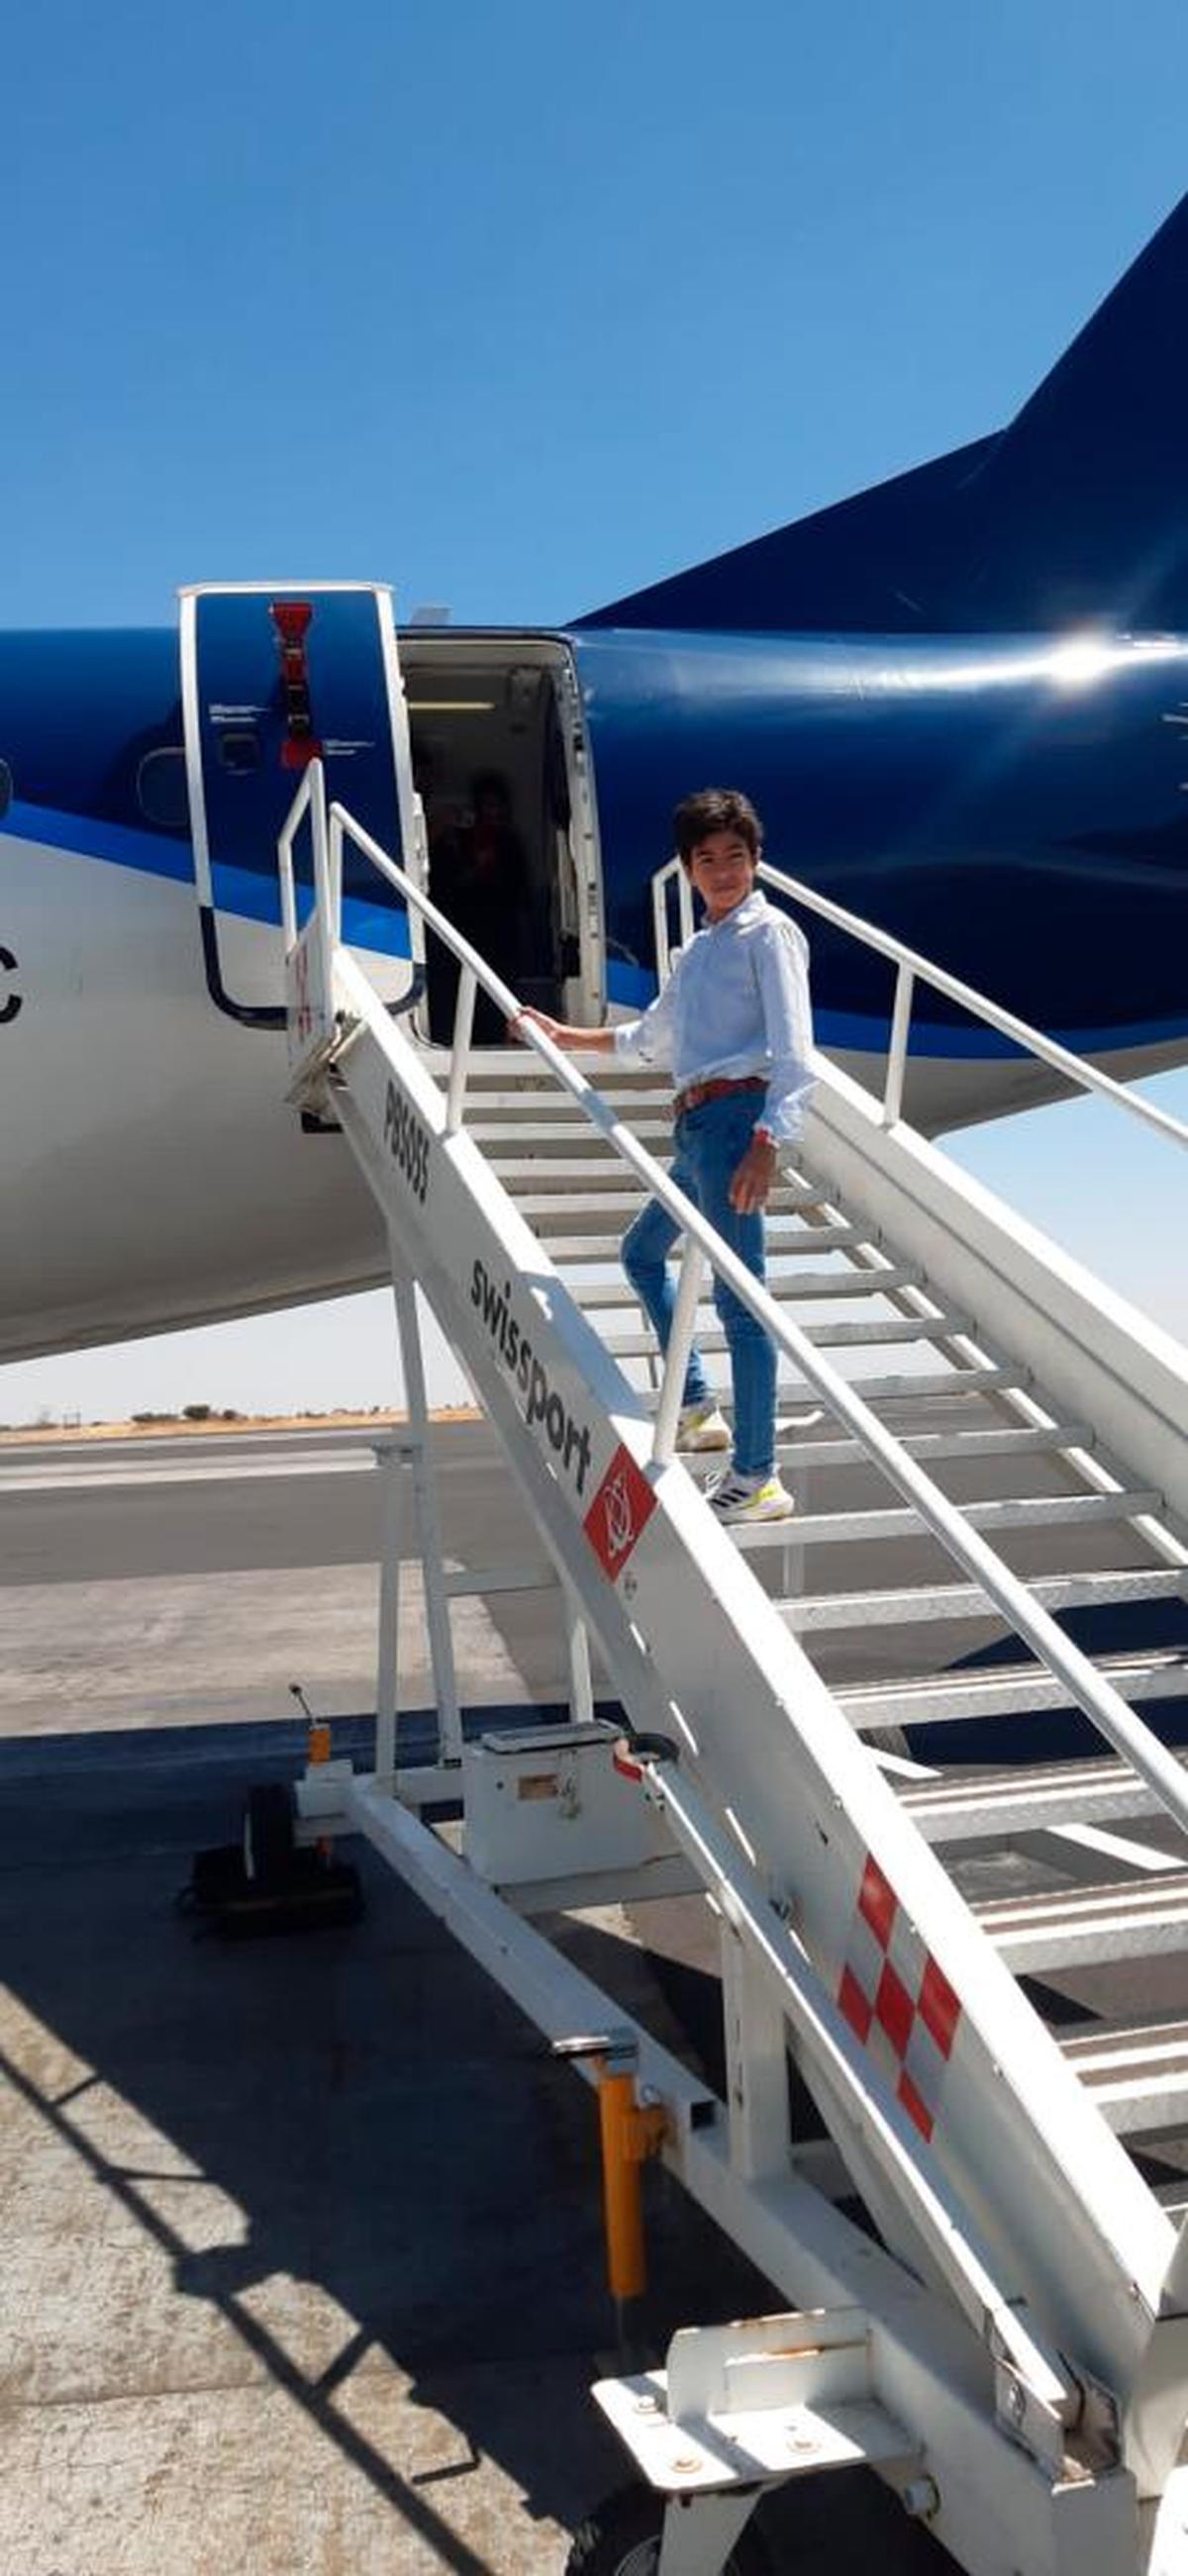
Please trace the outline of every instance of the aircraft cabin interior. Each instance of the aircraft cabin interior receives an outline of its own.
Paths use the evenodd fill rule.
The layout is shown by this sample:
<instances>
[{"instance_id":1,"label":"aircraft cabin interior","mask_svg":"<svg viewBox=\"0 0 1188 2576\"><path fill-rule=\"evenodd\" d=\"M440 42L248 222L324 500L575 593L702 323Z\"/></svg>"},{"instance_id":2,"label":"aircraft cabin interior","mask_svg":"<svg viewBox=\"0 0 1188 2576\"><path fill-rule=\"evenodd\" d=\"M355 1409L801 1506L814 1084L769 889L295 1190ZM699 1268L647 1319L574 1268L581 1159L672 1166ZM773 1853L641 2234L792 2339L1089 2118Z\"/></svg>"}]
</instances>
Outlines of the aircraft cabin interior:
<instances>
[{"instance_id":1,"label":"aircraft cabin interior","mask_svg":"<svg viewBox=\"0 0 1188 2576\"><path fill-rule=\"evenodd\" d=\"M522 999L582 1025L598 1022L603 1012L601 888L578 697L565 647L537 637L422 634L415 628L400 635L414 777L425 813L430 894ZM428 1034L436 1043L450 1042L457 981L455 963L432 938L429 944ZM477 1043L505 1043L504 1028L487 996L478 995L474 1032Z\"/></svg>"}]
</instances>

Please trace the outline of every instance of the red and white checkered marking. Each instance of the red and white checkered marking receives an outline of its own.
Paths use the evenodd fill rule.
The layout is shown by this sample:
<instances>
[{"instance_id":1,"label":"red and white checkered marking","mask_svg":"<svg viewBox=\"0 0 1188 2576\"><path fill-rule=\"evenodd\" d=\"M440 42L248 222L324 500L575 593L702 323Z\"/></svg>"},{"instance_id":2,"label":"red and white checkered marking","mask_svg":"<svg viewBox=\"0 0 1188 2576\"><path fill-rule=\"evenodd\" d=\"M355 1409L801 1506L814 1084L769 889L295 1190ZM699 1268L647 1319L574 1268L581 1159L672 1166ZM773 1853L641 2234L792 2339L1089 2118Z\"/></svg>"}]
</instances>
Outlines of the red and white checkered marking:
<instances>
[{"instance_id":1,"label":"red and white checkered marking","mask_svg":"<svg viewBox=\"0 0 1188 2576\"><path fill-rule=\"evenodd\" d=\"M847 2022L894 2086L897 2098L926 2140L932 2137L945 2070L961 2015L961 2002L907 1918L893 1888L871 1855L867 1855L837 1997Z\"/></svg>"}]
</instances>

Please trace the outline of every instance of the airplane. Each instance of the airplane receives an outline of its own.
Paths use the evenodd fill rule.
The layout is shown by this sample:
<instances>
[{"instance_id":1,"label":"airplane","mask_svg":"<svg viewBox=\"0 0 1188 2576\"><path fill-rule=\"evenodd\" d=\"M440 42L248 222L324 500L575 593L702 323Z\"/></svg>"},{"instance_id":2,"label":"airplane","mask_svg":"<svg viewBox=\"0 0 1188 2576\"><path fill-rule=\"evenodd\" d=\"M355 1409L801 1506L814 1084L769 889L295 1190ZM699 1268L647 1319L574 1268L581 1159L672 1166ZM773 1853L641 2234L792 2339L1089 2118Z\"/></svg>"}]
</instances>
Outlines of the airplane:
<instances>
[{"instance_id":1,"label":"airplane","mask_svg":"<svg viewBox=\"0 0 1188 2576\"><path fill-rule=\"evenodd\" d=\"M650 888L677 796L702 783L743 784L766 817L768 857L1124 1078L1188 1061L1185 899L1188 888L1188 512L1184 508L1186 196L1008 428L554 630L470 629L415 621L398 632L383 584L198 585L181 593L181 651L172 630L30 632L0 637L0 1052L5 1110L0 1158L0 1360L210 1321L375 1285L388 1274L377 1220L342 1140L287 1109L275 840L307 760L320 754L330 794L435 890L492 788L520 873L514 982L523 997L572 1020L634 1013L656 987ZM1050 1097L1051 1074L924 992L913 1025L906 1113L932 1133ZM817 1038L852 1070L870 1072L887 1047L891 969L820 923L811 924ZM424 1044L449 1040L448 1011L417 968L407 913L360 861L345 873L345 930Z\"/></svg>"}]
</instances>

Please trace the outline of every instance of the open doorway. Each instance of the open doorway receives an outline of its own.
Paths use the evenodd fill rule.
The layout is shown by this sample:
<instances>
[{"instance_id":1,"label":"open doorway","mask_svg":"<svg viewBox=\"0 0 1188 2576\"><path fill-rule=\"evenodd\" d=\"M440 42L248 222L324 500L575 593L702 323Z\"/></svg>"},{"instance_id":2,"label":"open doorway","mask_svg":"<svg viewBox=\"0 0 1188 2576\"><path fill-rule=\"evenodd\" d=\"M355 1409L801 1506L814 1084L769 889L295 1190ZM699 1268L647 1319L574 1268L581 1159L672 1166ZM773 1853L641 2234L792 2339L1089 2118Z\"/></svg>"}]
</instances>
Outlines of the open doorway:
<instances>
[{"instance_id":1,"label":"open doorway","mask_svg":"<svg viewBox=\"0 0 1188 2576\"><path fill-rule=\"evenodd\" d=\"M588 1025L602 1019L604 995L601 894L594 815L576 682L565 645L537 636L425 632L414 628L400 635L414 776L426 816L430 895L520 998L560 1017ZM457 964L432 937L428 949L428 1037L437 1044L450 1042L457 989ZM487 996L478 994L473 1034L479 1045L506 1044L504 1027Z\"/></svg>"}]
</instances>

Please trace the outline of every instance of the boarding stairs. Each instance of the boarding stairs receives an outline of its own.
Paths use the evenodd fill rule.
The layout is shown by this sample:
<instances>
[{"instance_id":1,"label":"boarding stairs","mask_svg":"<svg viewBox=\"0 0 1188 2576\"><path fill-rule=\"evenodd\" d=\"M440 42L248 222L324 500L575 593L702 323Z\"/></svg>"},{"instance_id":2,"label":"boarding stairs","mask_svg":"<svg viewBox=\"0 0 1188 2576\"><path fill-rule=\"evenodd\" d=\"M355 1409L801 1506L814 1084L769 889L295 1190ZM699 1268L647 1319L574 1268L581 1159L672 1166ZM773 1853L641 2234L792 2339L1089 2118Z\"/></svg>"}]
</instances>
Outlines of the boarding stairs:
<instances>
[{"instance_id":1,"label":"boarding stairs","mask_svg":"<svg viewBox=\"0 0 1188 2576\"><path fill-rule=\"evenodd\" d=\"M511 999L405 874L336 806L327 817L312 763L281 840L293 1103L339 1122L384 1213L406 1315L415 1277L494 1425L575 1620L590 1634L628 1723L625 1751L577 1728L647 1831L622 1884L646 1895L649 1866L672 1854L722 1916L730 2103L715 2106L661 2053L640 2060L669 2084L666 2159L799 2305L864 2316L864 2397L881 2394L854 2455L878 2460L963 2566L1111 2573L1188 2568L1176 2470L1188 2405L1188 1769L1147 1720L1188 1741L1188 1360L841 1073L824 1065L804 1131L771 1199L767 1296L661 1176L670 1104L655 1074L595 1059L597 1089L549 1044L470 1055L476 980L506 1009ZM673 1456L683 1357L693 1327L728 1396L724 1345L707 1289L716 1270L761 1314L780 1346L780 1466L798 1501L793 1522L724 1531L698 1488L706 1462ZM471 1759L457 1734L443 1748L476 1805L471 1857L425 1852L404 1817L393 1765L347 1793L347 1810L559 2039L566 2019L524 1925L508 1933L489 1908L533 1904L496 1832L483 1887L482 1762L518 1776L496 1744ZM461 962L456 1042L448 1056L419 1047L337 935L343 839L350 839ZM673 1352L665 1372L615 1262L619 1236L649 1187L666 1190L687 1223ZM884 2252L824 2197L788 2136L784 2047L790 2048ZM622 2389L603 2400L650 2476L665 2484ZM316 902L299 925L293 851L309 841ZM1002 1758L944 1759L976 1724Z\"/></svg>"}]
</instances>

